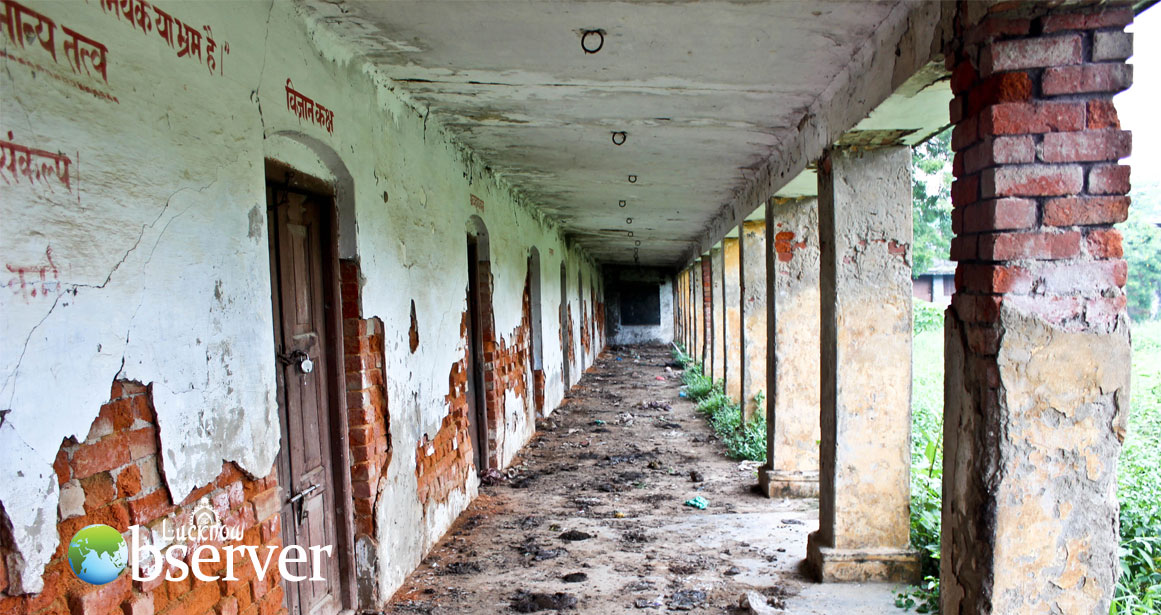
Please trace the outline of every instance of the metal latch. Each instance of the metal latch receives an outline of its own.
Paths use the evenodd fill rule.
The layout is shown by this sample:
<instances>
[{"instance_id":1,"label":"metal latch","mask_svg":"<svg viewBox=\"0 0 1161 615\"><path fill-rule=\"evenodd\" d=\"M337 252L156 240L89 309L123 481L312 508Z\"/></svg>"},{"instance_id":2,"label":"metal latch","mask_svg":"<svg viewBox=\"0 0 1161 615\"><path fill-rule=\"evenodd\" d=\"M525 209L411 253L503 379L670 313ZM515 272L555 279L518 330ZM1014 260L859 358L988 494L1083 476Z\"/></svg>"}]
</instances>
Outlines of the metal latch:
<instances>
[{"instance_id":1,"label":"metal latch","mask_svg":"<svg viewBox=\"0 0 1161 615\"><path fill-rule=\"evenodd\" d=\"M315 484L301 491L289 499L288 503L291 505L296 517L296 524L300 526L305 516L305 510L304 501L305 497L319 488L319 485Z\"/></svg>"},{"instance_id":2,"label":"metal latch","mask_svg":"<svg viewBox=\"0 0 1161 615\"><path fill-rule=\"evenodd\" d=\"M297 363L299 369L303 374L307 374L313 372L313 362L307 353L301 350L296 350L287 355L279 351L277 355L280 362L285 365Z\"/></svg>"}]
</instances>

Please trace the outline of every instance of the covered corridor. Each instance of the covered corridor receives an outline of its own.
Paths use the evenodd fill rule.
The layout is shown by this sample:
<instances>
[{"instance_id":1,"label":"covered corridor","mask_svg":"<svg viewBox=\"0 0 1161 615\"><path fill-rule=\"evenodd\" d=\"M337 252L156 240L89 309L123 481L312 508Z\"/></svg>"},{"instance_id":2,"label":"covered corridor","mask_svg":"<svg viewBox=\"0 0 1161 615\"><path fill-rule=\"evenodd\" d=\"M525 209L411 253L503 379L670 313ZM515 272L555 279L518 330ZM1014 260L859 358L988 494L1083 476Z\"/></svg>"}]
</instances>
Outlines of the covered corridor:
<instances>
[{"instance_id":1,"label":"covered corridor","mask_svg":"<svg viewBox=\"0 0 1161 615\"><path fill-rule=\"evenodd\" d=\"M0 0L0 246L6 265L0 315L0 613L331 615L432 603L493 612L513 608L505 567L551 549L572 529L596 535L518 571L530 591L566 591L556 573L587 572L586 604L629 605L706 586L706 605L736 604L741 587L787 588L786 605L832 612L888 601L892 583L917 581L919 558L909 542L912 233L910 147L952 126L955 290L947 315L942 597L944 613L1107 613L1117 573L1116 465L1127 421L1131 348L1120 223L1128 213L1130 133L1121 129L1112 97L1132 84L1130 22L1152 1L564 2L42 0ZM722 461L662 366L664 353L613 346L680 343L746 414L767 416L767 464L750 471ZM456 595L434 565L458 562L457 539L486 525L532 548L480 545L481 573L499 580ZM94 585L77 570L76 536L95 523L110 527L130 544L110 582ZM328 555L276 567L202 560L210 582L192 573L198 550L241 547ZM704 466L707 512L686 510L687 463ZM203 523L238 531L234 542L174 537L167 528ZM640 401L666 401L673 410L633 409ZM687 539L709 518L704 547Z\"/></svg>"}]
</instances>

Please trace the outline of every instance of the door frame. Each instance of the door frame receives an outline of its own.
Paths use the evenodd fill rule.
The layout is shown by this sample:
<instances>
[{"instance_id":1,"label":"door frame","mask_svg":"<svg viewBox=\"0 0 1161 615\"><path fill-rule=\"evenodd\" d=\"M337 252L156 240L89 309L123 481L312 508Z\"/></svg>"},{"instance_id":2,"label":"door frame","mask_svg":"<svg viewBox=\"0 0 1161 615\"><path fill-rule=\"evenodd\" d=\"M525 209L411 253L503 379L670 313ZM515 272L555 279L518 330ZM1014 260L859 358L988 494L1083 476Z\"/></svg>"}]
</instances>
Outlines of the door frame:
<instances>
[{"instance_id":1,"label":"door frame","mask_svg":"<svg viewBox=\"0 0 1161 615\"><path fill-rule=\"evenodd\" d=\"M563 393L566 397L571 387L571 361L568 352L572 344L569 317L567 290L567 266L563 261L560 268L561 272L560 276L561 282L560 320L561 336Z\"/></svg>"},{"instance_id":2,"label":"door frame","mask_svg":"<svg viewBox=\"0 0 1161 615\"><path fill-rule=\"evenodd\" d=\"M469 413L469 427L474 449L474 461L477 473L483 475L488 469L489 450L486 387L486 375L484 371L483 342L483 319L480 294L479 252L480 248L478 238L469 232L466 236L467 270L468 277L467 292L468 328L467 353L468 361L467 386Z\"/></svg>"},{"instance_id":3,"label":"door frame","mask_svg":"<svg viewBox=\"0 0 1161 615\"><path fill-rule=\"evenodd\" d=\"M328 419L331 423L330 442L336 541L334 557L338 559L339 577L337 587L340 610L358 610L354 560L354 516L350 469L350 448L348 433L341 301L338 238L339 220L334 187L326 181L297 171L287 164L271 159L265 159L265 184L321 197L325 202L320 217L324 228L320 243L322 250L323 296L326 348L331 357L326 377L328 388ZM289 496L280 478L279 488L284 498ZM280 447L277 469L281 473L283 460ZM271 266L271 292L277 283ZM274 223L268 218L267 225ZM285 425L280 428L280 437Z\"/></svg>"}]
</instances>

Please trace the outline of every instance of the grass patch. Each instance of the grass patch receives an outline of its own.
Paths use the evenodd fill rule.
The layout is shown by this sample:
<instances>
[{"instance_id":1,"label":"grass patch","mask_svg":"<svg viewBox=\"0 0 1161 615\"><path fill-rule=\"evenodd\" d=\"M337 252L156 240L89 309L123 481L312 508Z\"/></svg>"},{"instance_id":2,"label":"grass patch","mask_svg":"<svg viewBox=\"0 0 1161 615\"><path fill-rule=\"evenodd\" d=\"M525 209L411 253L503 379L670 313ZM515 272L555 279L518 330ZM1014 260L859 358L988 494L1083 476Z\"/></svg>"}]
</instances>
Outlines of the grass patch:
<instances>
[{"instance_id":1,"label":"grass patch","mask_svg":"<svg viewBox=\"0 0 1161 615\"><path fill-rule=\"evenodd\" d=\"M722 381L713 381L705 375L702 367L679 347L674 352L675 359L685 367L682 377L686 396L697 404L697 411L705 416L726 448L727 456L736 460L766 461L766 422L763 404L764 398L760 392L755 398L757 409L750 421L743 425L740 405L736 404L725 394Z\"/></svg>"},{"instance_id":2,"label":"grass patch","mask_svg":"<svg viewBox=\"0 0 1161 615\"><path fill-rule=\"evenodd\" d=\"M943 452L943 383L944 359L943 310L916 301L915 308L913 348L911 511L910 536L912 547L920 552L921 585L899 592L895 605L922 613L939 613L939 585Z\"/></svg>"},{"instance_id":3,"label":"grass patch","mask_svg":"<svg viewBox=\"0 0 1161 615\"><path fill-rule=\"evenodd\" d=\"M1118 466L1118 495L1120 502L1120 553L1121 571L1110 612L1114 615L1143 615L1161 612L1161 491L1158 487L1161 483L1161 375L1157 367L1161 362L1161 321L1134 323L1132 331L1133 350L1130 427Z\"/></svg>"}]
</instances>

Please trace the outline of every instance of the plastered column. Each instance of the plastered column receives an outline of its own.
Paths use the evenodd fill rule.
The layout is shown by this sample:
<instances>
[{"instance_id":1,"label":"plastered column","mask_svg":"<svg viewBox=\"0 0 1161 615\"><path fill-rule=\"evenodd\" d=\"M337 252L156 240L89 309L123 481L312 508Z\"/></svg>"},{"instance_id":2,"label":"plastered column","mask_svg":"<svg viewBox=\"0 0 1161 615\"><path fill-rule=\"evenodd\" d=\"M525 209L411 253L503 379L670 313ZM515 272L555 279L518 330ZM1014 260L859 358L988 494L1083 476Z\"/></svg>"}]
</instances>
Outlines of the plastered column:
<instances>
[{"instance_id":1,"label":"plastered column","mask_svg":"<svg viewBox=\"0 0 1161 615\"><path fill-rule=\"evenodd\" d=\"M767 333L766 328L767 304L765 250L765 223L761 221L743 222L741 234L742 246L742 263L741 272L743 292L743 324L742 331L744 335L743 351L744 367L743 396L744 400L743 409L746 420L750 420L756 412L755 396L759 393L765 394L764 406L770 403L770 397L767 393L766 366Z\"/></svg>"},{"instance_id":2,"label":"plastered column","mask_svg":"<svg viewBox=\"0 0 1161 615\"><path fill-rule=\"evenodd\" d=\"M688 306L688 299L691 295L684 289L690 275L690 270L686 269L677 277L677 284L673 285L673 306L675 306L675 317L677 320L677 333L676 338L678 343L686 348L690 347L690 342L687 338L690 328Z\"/></svg>"},{"instance_id":3,"label":"plastered column","mask_svg":"<svg viewBox=\"0 0 1161 615\"><path fill-rule=\"evenodd\" d=\"M724 238L723 243L723 271L724 339L724 355L726 392L734 403L740 403L742 396L743 371L744 367L743 356L743 342L741 333L742 315L742 306L740 268L740 242L738 238Z\"/></svg>"},{"instance_id":4,"label":"plastered column","mask_svg":"<svg viewBox=\"0 0 1161 615\"><path fill-rule=\"evenodd\" d=\"M816 198L798 200L777 199L768 204L769 252L762 251L771 269L772 282L763 282L763 290L768 283L774 292L762 297L763 316L770 314L773 334L768 336L769 348L763 348L773 369L762 374L767 387L768 421L767 454L768 463L759 473L760 489L769 497L817 497L820 429L820 357L819 334L820 295L819 282L820 264L818 202Z\"/></svg>"},{"instance_id":5,"label":"plastered column","mask_svg":"<svg viewBox=\"0 0 1161 615\"><path fill-rule=\"evenodd\" d=\"M835 151L825 154L819 165L819 189L821 377L820 528L809 536L807 562L815 576L824 581L918 580L918 555L909 548L910 397L911 389L911 155L909 147L893 147L861 152Z\"/></svg>"},{"instance_id":6,"label":"plastered column","mask_svg":"<svg viewBox=\"0 0 1161 615\"><path fill-rule=\"evenodd\" d=\"M1120 235L1112 226L1127 219L1129 168L1117 162L1131 151L1131 136L1120 129L1112 96L1130 86L1132 38L1123 31L1134 15L1125 5L1082 10L1076 7L1031 16L995 14L965 33L966 40L980 43L958 49L952 59L955 168L952 259L958 261L955 296L947 312L941 594L943 613L1108 613L1118 570L1116 471L1130 406L1130 336L1123 289L1127 276Z\"/></svg>"}]
</instances>

